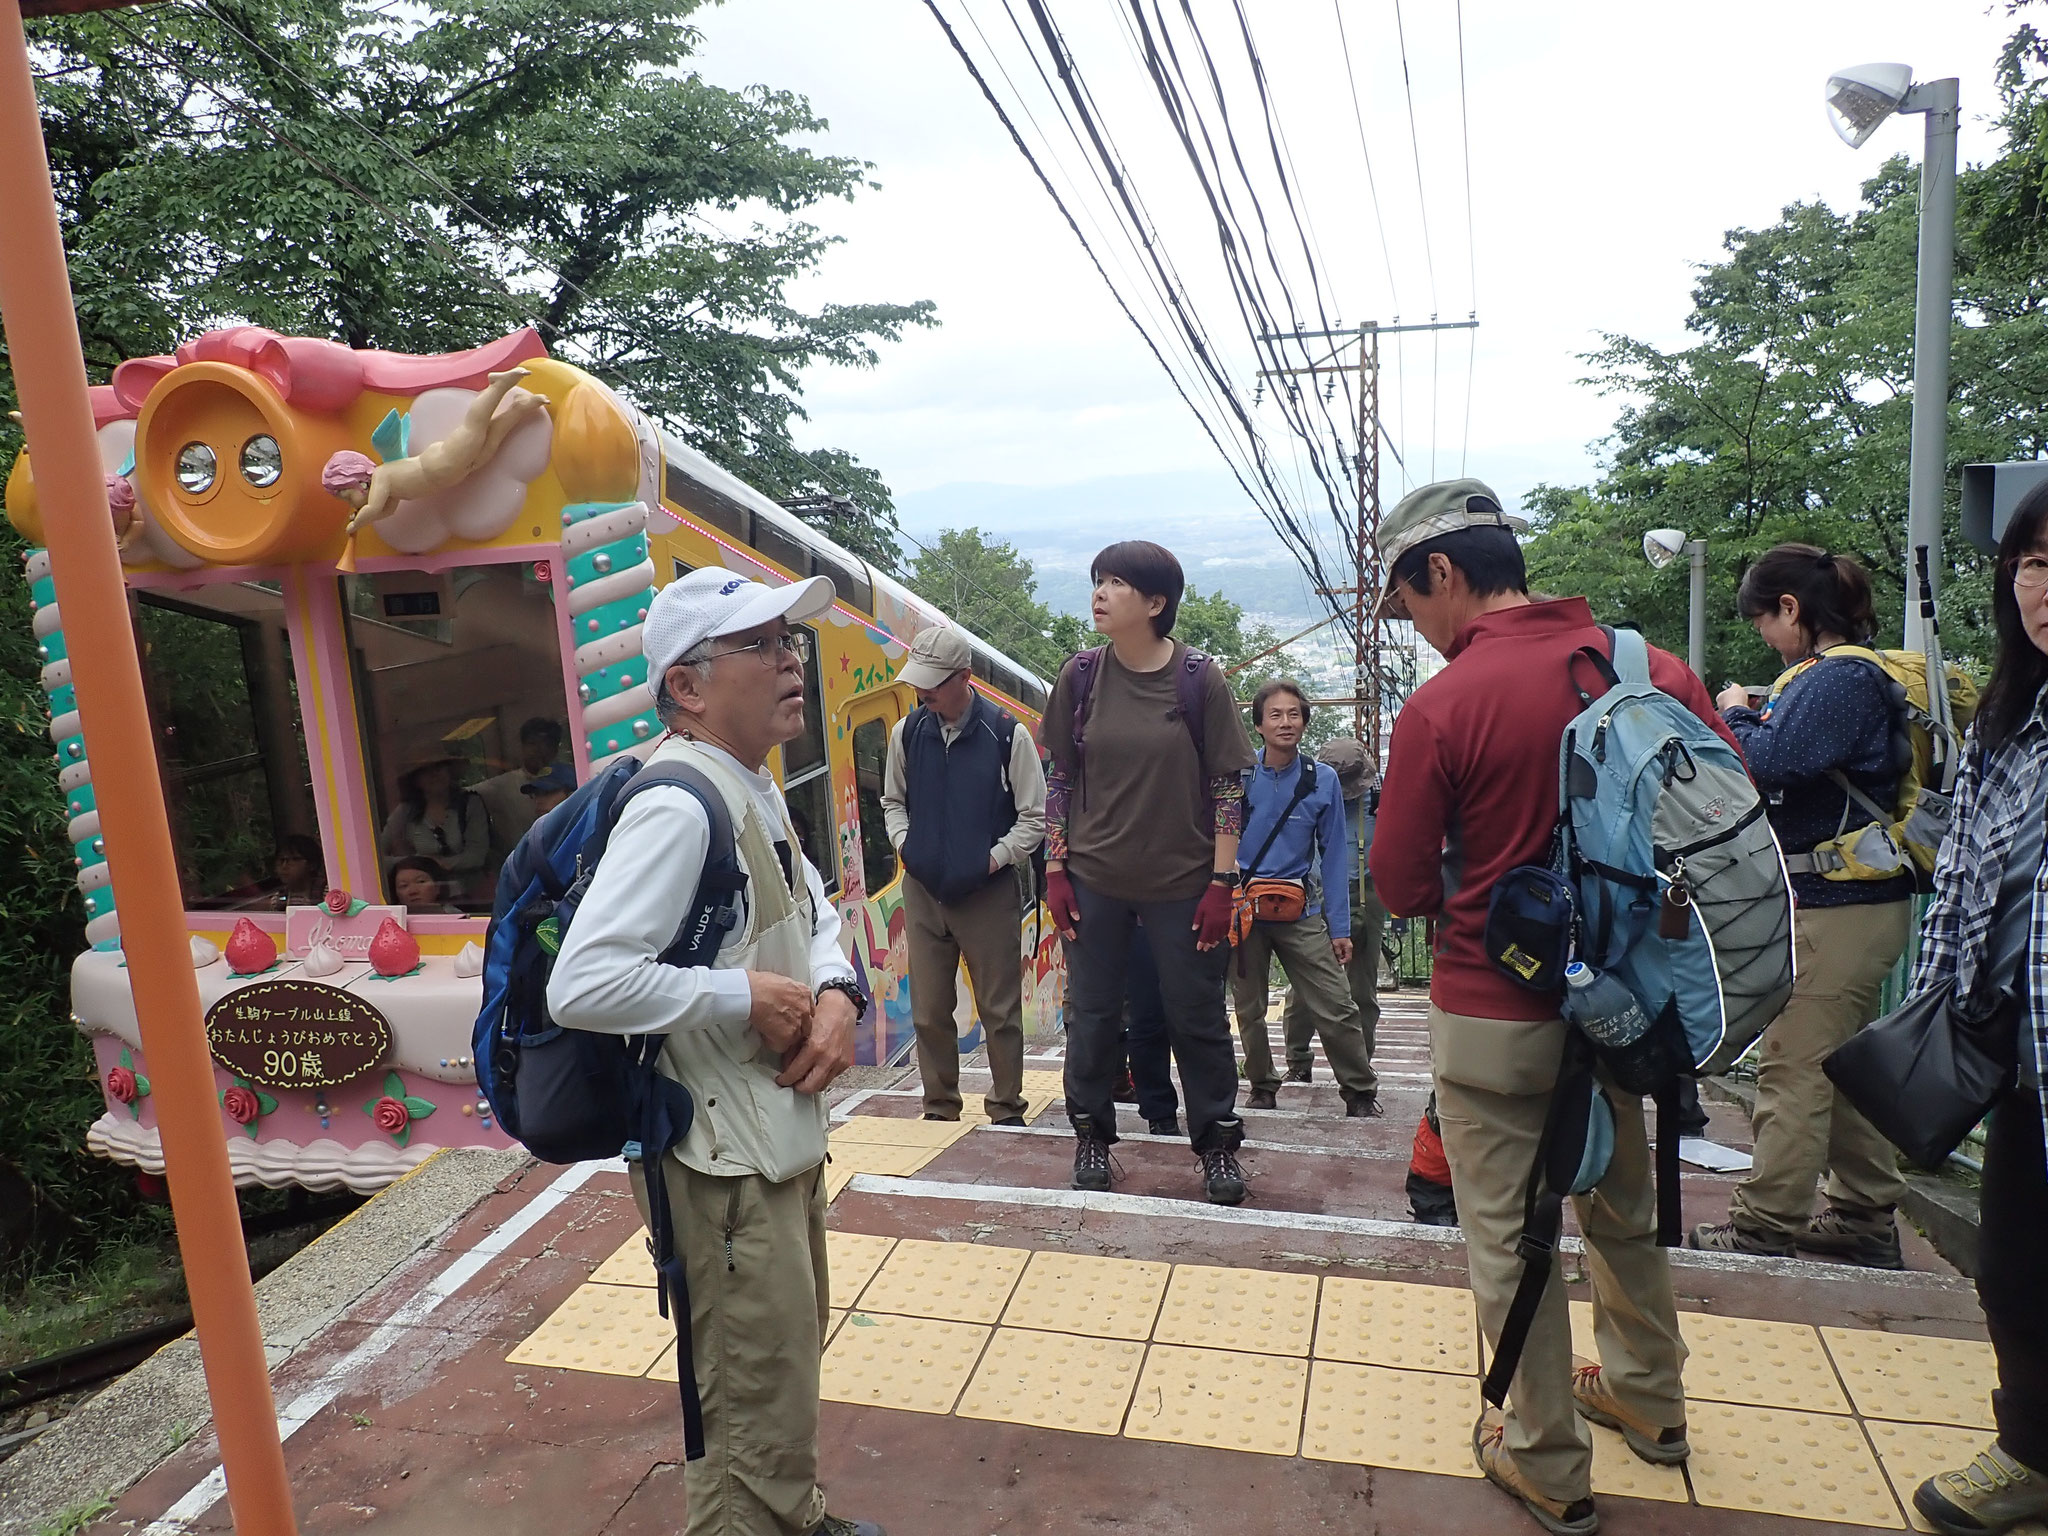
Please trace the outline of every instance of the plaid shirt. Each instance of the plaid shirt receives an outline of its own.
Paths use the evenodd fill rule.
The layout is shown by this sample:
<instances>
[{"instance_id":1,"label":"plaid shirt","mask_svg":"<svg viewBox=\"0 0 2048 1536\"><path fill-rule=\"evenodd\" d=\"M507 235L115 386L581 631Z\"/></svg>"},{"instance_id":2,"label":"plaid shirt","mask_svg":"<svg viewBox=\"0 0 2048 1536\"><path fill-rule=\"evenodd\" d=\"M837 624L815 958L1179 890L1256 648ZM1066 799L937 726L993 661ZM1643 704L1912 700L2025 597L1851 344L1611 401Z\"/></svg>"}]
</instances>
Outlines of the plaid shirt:
<instances>
[{"instance_id":1,"label":"plaid shirt","mask_svg":"<svg viewBox=\"0 0 2048 1536\"><path fill-rule=\"evenodd\" d=\"M2010 740L1988 758L1974 749L1974 734L1965 749L1965 759L1955 787L1952 822L1933 877L1934 894L1926 911L1910 991L1915 994L1952 973L1959 997L1968 997L1979 982L1978 972L1989 937L2008 853L2025 813L2040 814L2039 787L2048 776L2048 689L2044 689L2032 714ZM2025 970L2033 1053L2037 1079L2048 1079L2048 987L2048 859L2035 875ZM2042 1092L2044 1115L2048 1115L2048 1086Z\"/></svg>"}]
</instances>

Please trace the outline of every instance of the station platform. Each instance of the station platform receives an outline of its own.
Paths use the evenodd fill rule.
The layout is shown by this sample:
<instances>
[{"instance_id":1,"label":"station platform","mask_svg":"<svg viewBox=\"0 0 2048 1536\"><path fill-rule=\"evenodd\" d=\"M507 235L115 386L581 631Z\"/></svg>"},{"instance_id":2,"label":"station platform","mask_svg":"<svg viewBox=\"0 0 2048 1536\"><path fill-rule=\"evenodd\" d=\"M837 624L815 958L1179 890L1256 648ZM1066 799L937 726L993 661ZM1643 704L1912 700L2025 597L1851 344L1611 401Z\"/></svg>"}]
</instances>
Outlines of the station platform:
<instances>
[{"instance_id":1,"label":"station platform","mask_svg":"<svg viewBox=\"0 0 2048 1536\"><path fill-rule=\"evenodd\" d=\"M1186 1141L1128 1134L1114 1150L1122 1174L1109 1194L1074 1192L1056 1050L1029 1060L1030 1125L996 1128L973 1114L985 1076L964 1075L971 1116L958 1126L923 1122L914 1072L841 1098L831 1139L833 1328L826 1347L821 1471L835 1512L879 1521L895 1536L1114 1530L1141 1536L1214 1531L1511 1533L1538 1527L1476 1473L1469 1446L1483 1356L1457 1231L1414 1224L1402 1192L1411 1141L1429 1086L1421 998L1389 993L1377 1053L1384 1117L1348 1121L1326 1068L1268 1112L1245 1112L1250 1198L1235 1210L1207 1205ZM621 1169L527 1165L452 1220L281 1364L274 1382L303 1532L448 1536L654 1536L682 1529L684 1501L673 1331L656 1313L641 1228ZM1675 1253L1675 1276L1689 1344L1690 1467L1654 1470L1598 1428L1595 1477L1605 1531L1780 1536L1907 1528L1911 1486L1989 1440L1990 1352L1970 1285L1909 1231L1907 1271L1883 1273L1818 1262ZM230 1528L212 1441L203 1432L154 1466L92 1530L159 1536ZM1687 1221L1721 1218L1734 1175L1689 1169L1683 1181ZM1714 1106L1716 1141L1748 1146L1738 1113ZM1591 1353L1588 1291L1571 1259L1575 1320Z\"/></svg>"}]
</instances>

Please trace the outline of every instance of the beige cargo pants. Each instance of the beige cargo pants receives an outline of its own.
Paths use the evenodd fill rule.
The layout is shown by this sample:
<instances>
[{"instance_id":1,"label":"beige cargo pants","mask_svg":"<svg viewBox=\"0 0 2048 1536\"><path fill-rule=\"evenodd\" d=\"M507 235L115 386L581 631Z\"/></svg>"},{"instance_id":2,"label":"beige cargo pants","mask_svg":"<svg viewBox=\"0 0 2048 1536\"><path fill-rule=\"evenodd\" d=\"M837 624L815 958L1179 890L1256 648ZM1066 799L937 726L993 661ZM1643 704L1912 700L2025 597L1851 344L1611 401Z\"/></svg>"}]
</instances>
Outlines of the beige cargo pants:
<instances>
[{"instance_id":1,"label":"beige cargo pants","mask_svg":"<svg viewBox=\"0 0 2048 1536\"><path fill-rule=\"evenodd\" d=\"M961 1113L959 1040L954 1018L957 1002L957 969L964 957L986 1041L992 1084L983 1106L991 1121L1027 1114L1022 1091L1024 1044L1019 884L1014 870L1006 868L973 895L951 905L942 903L906 871L903 882L913 1018L925 1113L956 1121Z\"/></svg>"},{"instance_id":2,"label":"beige cargo pants","mask_svg":"<svg viewBox=\"0 0 2048 1536\"><path fill-rule=\"evenodd\" d=\"M1429 1016L1439 1117L1467 1252L1471 1287L1489 1350L1497 1341L1524 1268L1515 1251L1523 1226L1525 1192L1563 1049L1564 1021L1506 1021L1450 1014L1432 1005ZM1657 1245L1653 1170L1641 1100L1611 1093L1617 1141L1607 1176L1590 1196L1573 1198L1592 1283L1595 1335L1605 1382L1628 1408L1653 1424L1670 1428L1686 1421L1681 1374L1687 1351L1681 1338L1666 1252ZM1572 1403L1574 1360L1567 1296L1556 1257L1510 1393L1504 1441L1517 1467L1544 1495L1568 1503L1590 1495L1591 1440Z\"/></svg>"},{"instance_id":3,"label":"beige cargo pants","mask_svg":"<svg viewBox=\"0 0 2048 1536\"><path fill-rule=\"evenodd\" d=\"M1237 1029L1244 1054L1244 1075L1251 1088L1278 1089L1280 1078L1273 1061L1267 1027L1269 969L1272 956L1278 956L1292 993L1290 1009L1299 1004L1304 1020L1321 1036L1332 1071L1347 1098L1377 1093L1378 1079L1345 971L1336 960L1324 916L1316 913L1288 923L1258 922L1231 955L1228 970Z\"/></svg>"}]
</instances>

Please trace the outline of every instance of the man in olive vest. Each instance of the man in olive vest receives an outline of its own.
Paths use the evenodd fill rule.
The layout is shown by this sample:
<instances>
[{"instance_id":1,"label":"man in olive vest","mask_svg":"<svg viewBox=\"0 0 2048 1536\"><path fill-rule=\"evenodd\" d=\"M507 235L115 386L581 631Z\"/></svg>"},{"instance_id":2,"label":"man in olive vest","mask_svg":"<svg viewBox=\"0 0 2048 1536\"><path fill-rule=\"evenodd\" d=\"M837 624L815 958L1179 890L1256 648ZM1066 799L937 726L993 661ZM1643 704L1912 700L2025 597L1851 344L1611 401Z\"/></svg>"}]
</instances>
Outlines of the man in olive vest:
<instances>
[{"instance_id":1,"label":"man in olive vest","mask_svg":"<svg viewBox=\"0 0 2048 1536\"><path fill-rule=\"evenodd\" d=\"M971 646L963 631L936 625L919 633L898 679L915 690L921 705L892 732L885 770L884 805L887 831L902 860L913 1016L926 1119L957 1120L961 1113L956 971L964 957L984 1033L992 1084L983 1106L994 1125L1024 1125L1020 918L1024 900L1018 878L1045 837L1045 782L1035 743L1027 729L973 688Z\"/></svg>"}]
</instances>

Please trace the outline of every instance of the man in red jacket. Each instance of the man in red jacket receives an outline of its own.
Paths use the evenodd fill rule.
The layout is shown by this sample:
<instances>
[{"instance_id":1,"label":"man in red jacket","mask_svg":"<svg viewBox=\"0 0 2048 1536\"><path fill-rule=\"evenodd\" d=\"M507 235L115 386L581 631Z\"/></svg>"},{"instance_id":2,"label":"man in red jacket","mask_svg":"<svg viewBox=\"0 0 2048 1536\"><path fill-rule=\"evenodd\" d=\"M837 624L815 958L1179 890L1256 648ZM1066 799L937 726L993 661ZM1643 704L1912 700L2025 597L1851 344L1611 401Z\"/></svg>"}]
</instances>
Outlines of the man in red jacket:
<instances>
[{"instance_id":1,"label":"man in red jacket","mask_svg":"<svg viewBox=\"0 0 2048 1536\"><path fill-rule=\"evenodd\" d=\"M1558 759L1563 728L1583 707L1573 685L1573 657L1583 646L1613 653L1584 598L1532 601L1513 519L1481 481L1465 479L1424 486L1404 499L1382 525L1378 546L1387 581L1381 612L1407 619L1448 664L1404 702L1394 726L1371 862L1373 883L1392 914L1439 918L1429 1013L1437 1104L1480 1322L1495 1342L1520 1278L1524 1196L1565 1043L1558 997L1526 991L1485 960L1482 940L1491 889L1515 865L1546 862L1558 815ZM1590 1489L1591 1440L1579 1417L1620 1430L1640 1458L1669 1465L1688 1457L1681 1373L1684 1356L1666 1257L1656 1243L1655 1193L1641 1101L1614 1094L1616 1146L1606 1179L1575 1207L1588 1242L1600 1365L1574 1363L1565 1288L1554 1270L1511 1388L1510 1413L1482 1415L1473 1446L1481 1469L1557 1536L1587 1536L1599 1527ZM1652 648L1651 680L1728 735L1702 684L1680 661ZM1579 682L1600 689L1588 663Z\"/></svg>"}]
</instances>

